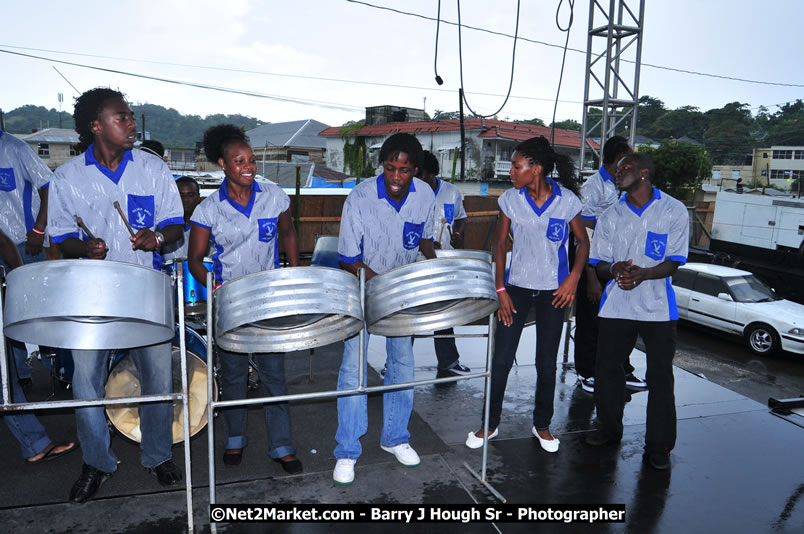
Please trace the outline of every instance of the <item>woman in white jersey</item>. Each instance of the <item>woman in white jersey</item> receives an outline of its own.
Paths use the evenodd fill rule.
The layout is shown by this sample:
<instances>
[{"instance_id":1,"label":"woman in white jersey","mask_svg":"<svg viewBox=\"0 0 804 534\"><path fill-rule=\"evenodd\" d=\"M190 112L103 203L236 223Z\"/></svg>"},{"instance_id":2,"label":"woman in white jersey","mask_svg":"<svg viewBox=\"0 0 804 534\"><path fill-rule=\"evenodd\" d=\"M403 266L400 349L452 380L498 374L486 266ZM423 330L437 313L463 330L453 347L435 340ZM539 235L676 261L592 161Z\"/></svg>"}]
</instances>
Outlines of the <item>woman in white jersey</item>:
<instances>
[{"instance_id":1,"label":"woman in white jersey","mask_svg":"<svg viewBox=\"0 0 804 534\"><path fill-rule=\"evenodd\" d=\"M577 284L588 257L589 241L580 216L582 205L579 199L572 160L567 156L555 152L544 137L527 139L517 146L512 158L511 178L514 188L505 192L498 200L501 213L497 224L495 252L497 290L500 302L492 368L488 439L498 436L504 394L509 373L515 357L523 327L530 308L534 307L537 333L535 361L537 373L532 433L546 452L558 452L559 440L552 435L549 428L553 412L557 354L563 326L564 307L571 305L575 297ZM570 228L579 244L571 271L568 259L568 239ZM466 441L468 447L477 448L483 445L483 429L475 433L470 432ZM506 241L510 233L513 237L512 259L509 272L505 280ZM558 182L549 177L555 168L558 174Z\"/></svg>"},{"instance_id":2,"label":"woman in white jersey","mask_svg":"<svg viewBox=\"0 0 804 534\"><path fill-rule=\"evenodd\" d=\"M206 130L204 138L204 149L209 160L218 162L226 176L219 189L204 200L195 210L191 218L192 227L189 240L188 261L190 270L197 280L206 280L207 271L202 262L212 244L213 274L217 285L254 273L278 267L278 239L282 239L289 264L296 267L299 263L298 247L289 209L290 199L278 186L255 182L256 162L247 138L241 129L233 125L219 125ZM264 413L268 436L268 455L290 474L302 473L302 465L295 455L287 403L265 404ZM221 369L222 396L224 400L236 400L246 398L249 356L217 349L218 359ZM224 429L224 464L230 466L240 465L247 442L247 407L223 409ZM269 396L287 395L283 354L253 354L259 371L262 384Z\"/></svg>"}]
</instances>

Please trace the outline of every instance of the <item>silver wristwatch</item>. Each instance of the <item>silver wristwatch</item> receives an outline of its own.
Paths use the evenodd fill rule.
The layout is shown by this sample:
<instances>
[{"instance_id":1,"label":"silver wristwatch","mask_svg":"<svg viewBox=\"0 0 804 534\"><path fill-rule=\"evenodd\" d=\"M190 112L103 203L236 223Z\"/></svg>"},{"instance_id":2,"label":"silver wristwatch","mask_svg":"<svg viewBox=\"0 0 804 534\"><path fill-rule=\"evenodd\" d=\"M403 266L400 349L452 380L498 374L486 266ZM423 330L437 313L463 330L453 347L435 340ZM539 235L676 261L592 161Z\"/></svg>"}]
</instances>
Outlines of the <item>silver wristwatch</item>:
<instances>
[{"instance_id":1,"label":"silver wristwatch","mask_svg":"<svg viewBox=\"0 0 804 534\"><path fill-rule=\"evenodd\" d=\"M157 240L157 243L155 248L157 249L164 243L165 239L164 235L159 231L158 230L154 232L154 233Z\"/></svg>"}]
</instances>

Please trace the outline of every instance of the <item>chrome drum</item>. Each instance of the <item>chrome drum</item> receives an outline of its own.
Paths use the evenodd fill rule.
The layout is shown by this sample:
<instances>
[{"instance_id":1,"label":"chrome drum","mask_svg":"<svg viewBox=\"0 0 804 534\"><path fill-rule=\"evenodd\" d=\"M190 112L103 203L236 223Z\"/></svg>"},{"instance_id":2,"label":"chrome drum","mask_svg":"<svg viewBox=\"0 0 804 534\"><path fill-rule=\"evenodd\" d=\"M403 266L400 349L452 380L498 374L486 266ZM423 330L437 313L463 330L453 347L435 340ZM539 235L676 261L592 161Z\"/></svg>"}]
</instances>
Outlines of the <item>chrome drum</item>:
<instances>
[{"instance_id":1,"label":"chrome drum","mask_svg":"<svg viewBox=\"0 0 804 534\"><path fill-rule=\"evenodd\" d=\"M215 341L224 350L242 353L269 352L284 352L307 349L330 344L350 337L361 331L363 317L357 278L348 272L324 267L290 267L258 272L227 283L216 290L214 297Z\"/></svg>"},{"instance_id":2,"label":"chrome drum","mask_svg":"<svg viewBox=\"0 0 804 534\"><path fill-rule=\"evenodd\" d=\"M487 261L474 258L437 258L414 263L393 269L375 277L366 283L366 317L369 333L390 337L432 333L439 330L467 324L491 314L499 307L491 267Z\"/></svg>"},{"instance_id":3,"label":"chrome drum","mask_svg":"<svg viewBox=\"0 0 804 534\"><path fill-rule=\"evenodd\" d=\"M9 273L5 306L4 329L7 336L23 342L54 347L87 350L101 350L135 347L165 342L174 336L174 318L173 291L170 277L163 273L143 266L107 260L57 260L40 262L22 266Z\"/></svg>"}]
</instances>

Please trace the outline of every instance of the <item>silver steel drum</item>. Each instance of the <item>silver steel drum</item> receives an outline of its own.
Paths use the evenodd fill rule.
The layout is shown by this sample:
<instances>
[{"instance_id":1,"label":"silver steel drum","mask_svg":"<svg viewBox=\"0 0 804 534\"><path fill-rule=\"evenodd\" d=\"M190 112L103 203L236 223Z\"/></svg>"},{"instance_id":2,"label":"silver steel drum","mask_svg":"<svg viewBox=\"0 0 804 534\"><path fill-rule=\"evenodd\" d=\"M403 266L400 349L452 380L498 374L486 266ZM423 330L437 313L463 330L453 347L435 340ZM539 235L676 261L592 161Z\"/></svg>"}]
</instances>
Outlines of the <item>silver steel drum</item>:
<instances>
[{"instance_id":1,"label":"silver steel drum","mask_svg":"<svg viewBox=\"0 0 804 534\"><path fill-rule=\"evenodd\" d=\"M362 327L363 318L358 279L348 272L324 267L293 267L270 270L252 274L224 284L215 291L214 299L215 339L217 344L225 350L242 353L265 352L285 352L312 348L340 341L358 333Z\"/></svg>"},{"instance_id":2,"label":"silver steel drum","mask_svg":"<svg viewBox=\"0 0 804 534\"><path fill-rule=\"evenodd\" d=\"M435 331L467 324L493 313L499 307L490 264L484 260L473 258L437 258L414 263L393 269L375 277L366 283L366 317L369 333L392 337L431 333Z\"/></svg>"},{"instance_id":3,"label":"silver steel drum","mask_svg":"<svg viewBox=\"0 0 804 534\"><path fill-rule=\"evenodd\" d=\"M472 258L484 261L489 264L492 264L492 255L489 251L479 250L455 249L435 249L436 257L439 258Z\"/></svg>"},{"instance_id":4,"label":"silver steel drum","mask_svg":"<svg viewBox=\"0 0 804 534\"><path fill-rule=\"evenodd\" d=\"M5 335L20 341L61 348L93 350L137 347L169 341L173 336L174 324L173 290L169 276L153 269L131 264L105 260L58 260L34 263L17 268L9 273L4 318Z\"/></svg>"}]
</instances>

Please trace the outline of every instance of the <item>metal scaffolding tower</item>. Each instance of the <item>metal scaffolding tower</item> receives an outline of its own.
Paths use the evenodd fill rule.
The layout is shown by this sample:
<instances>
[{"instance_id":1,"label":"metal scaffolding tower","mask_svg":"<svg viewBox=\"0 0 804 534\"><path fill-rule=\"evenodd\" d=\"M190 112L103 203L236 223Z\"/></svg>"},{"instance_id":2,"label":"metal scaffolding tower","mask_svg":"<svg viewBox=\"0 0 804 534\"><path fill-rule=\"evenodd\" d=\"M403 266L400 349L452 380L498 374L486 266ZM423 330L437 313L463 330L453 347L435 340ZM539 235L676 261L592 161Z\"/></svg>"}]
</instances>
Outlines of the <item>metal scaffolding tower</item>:
<instances>
[{"instance_id":1,"label":"metal scaffolding tower","mask_svg":"<svg viewBox=\"0 0 804 534\"><path fill-rule=\"evenodd\" d=\"M590 0L583 116L583 140L580 157L580 167L582 172L588 164L587 150L591 150L601 161L600 152L606 140L614 135L625 135L633 146L636 127L645 0ZM590 142L590 138L600 139L598 149Z\"/></svg>"}]
</instances>

